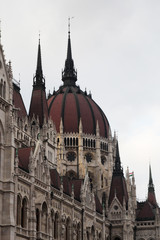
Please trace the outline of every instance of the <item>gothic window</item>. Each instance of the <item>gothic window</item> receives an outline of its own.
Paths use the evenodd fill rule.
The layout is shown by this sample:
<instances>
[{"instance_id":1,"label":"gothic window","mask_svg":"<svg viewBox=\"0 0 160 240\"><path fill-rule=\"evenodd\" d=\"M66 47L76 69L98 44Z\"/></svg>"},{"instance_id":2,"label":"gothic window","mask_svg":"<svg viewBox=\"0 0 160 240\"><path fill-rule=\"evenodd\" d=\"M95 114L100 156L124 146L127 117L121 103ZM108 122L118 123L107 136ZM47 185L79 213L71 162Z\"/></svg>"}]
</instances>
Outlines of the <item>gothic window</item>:
<instances>
[{"instance_id":1,"label":"gothic window","mask_svg":"<svg viewBox=\"0 0 160 240\"><path fill-rule=\"evenodd\" d=\"M58 215L56 212L55 216L54 227L54 239L58 239Z\"/></svg>"},{"instance_id":2,"label":"gothic window","mask_svg":"<svg viewBox=\"0 0 160 240\"><path fill-rule=\"evenodd\" d=\"M75 161L76 156L75 152L69 152L68 151L67 156L68 161L72 162Z\"/></svg>"},{"instance_id":3,"label":"gothic window","mask_svg":"<svg viewBox=\"0 0 160 240\"><path fill-rule=\"evenodd\" d=\"M0 70L2 67L2 63L0 59Z\"/></svg>"},{"instance_id":4,"label":"gothic window","mask_svg":"<svg viewBox=\"0 0 160 240\"><path fill-rule=\"evenodd\" d=\"M25 197L22 202L21 215L21 224L22 228L27 228L27 201Z\"/></svg>"},{"instance_id":5,"label":"gothic window","mask_svg":"<svg viewBox=\"0 0 160 240\"><path fill-rule=\"evenodd\" d=\"M78 146L78 138L76 138L76 146Z\"/></svg>"},{"instance_id":6,"label":"gothic window","mask_svg":"<svg viewBox=\"0 0 160 240\"><path fill-rule=\"evenodd\" d=\"M36 209L36 230L38 233L39 229L39 223L40 217L39 214L40 216L39 209Z\"/></svg>"},{"instance_id":7,"label":"gothic window","mask_svg":"<svg viewBox=\"0 0 160 240\"><path fill-rule=\"evenodd\" d=\"M75 146L75 138L73 138L73 146Z\"/></svg>"},{"instance_id":8,"label":"gothic window","mask_svg":"<svg viewBox=\"0 0 160 240\"><path fill-rule=\"evenodd\" d=\"M52 209L51 212L51 219L52 233L52 237L54 237L54 213Z\"/></svg>"},{"instance_id":9,"label":"gothic window","mask_svg":"<svg viewBox=\"0 0 160 240\"><path fill-rule=\"evenodd\" d=\"M117 237L113 240L122 240L118 237Z\"/></svg>"},{"instance_id":10,"label":"gothic window","mask_svg":"<svg viewBox=\"0 0 160 240\"><path fill-rule=\"evenodd\" d=\"M80 240L80 222L77 226L77 240Z\"/></svg>"},{"instance_id":11,"label":"gothic window","mask_svg":"<svg viewBox=\"0 0 160 240\"><path fill-rule=\"evenodd\" d=\"M21 199L19 195L17 197L17 225L21 225Z\"/></svg>"},{"instance_id":12,"label":"gothic window","mask_svg":"<svg viewBox=\"0 0 160 240\"><path fill-rule=\"evenodd\" d=\"M41 224L41 228L42 232L47 233L47 206L45 202L44 202L42 206L42 211Z\"/></svg>"},{"instance_id":13,"label":"gothic window","mask_svg":"<svg viewBox=\"0 0 160 240\"><path fill-rule=\"evenodd\" d=\"M90 240L89 233L87 230L87 240Z\"/></svg>"},{"instance_id":14,"label":"gothic window","mask_svg":"<svg viewBox=\"0 0 160 240\"><path fill-rule=\"evenodd\" d=\"M102 165L104 165L106 161L106 160L105 156L101 156L101 161Z\"/></svg>"},{"instance_id":15,"label":"gothic window","mask_svg":"<svg viewBox=\"0 0 160 240\"><path fill-rule=\"evenodd\" d=\"M72 138L70 138L70 146L72 146Z\"/></svg>"},{"instance_id":16,"label":"gothic window","mask_svg":"<svg viewBox=\"0 0 160 240\"><path fill-rule=\"evenodd\" d=\"M97 239L101 240L102 238L101 231L98 236L99 238Z\"/></svg>"},{"instance_id":17,"label":"gothic window","mask_svg":"<svg viewBox=\"0 0 160 240\"><path fill-rule=\"evenodd\" d=\"M88 152L85 156L86 160L88 163L92 161L92 155L89 153Z\"/></svg>"},{"instance_id":18,"label":"gothic window","mask_svg":"<svg viewBox=\"0 0 160 240\"><path fill-rule=\"evenodd\" d=\"M65 235L65 240L70 240L70 221L71 220L67 219L66 226L66 235L65 233L66 237Z\"/></svg>"},{"instance_id":19,"label":"gothic window","mask_svg":"<svg viewBox=\"0 0 160 240\"><path fill-rule=\"evenodd\" d=\"M101 188L103 188L103 173L101 176Z\"/></svg>"},{"instance_id":20,"label":"gothic window","mask_svg":"<svg viewBox=\"0 0 160 240\"><path fill-rule=\"evenodd\" d=\"M7 97L6 96L6 82L4 82L3 89L3 98Z\"/></svg>"}]
</instances>

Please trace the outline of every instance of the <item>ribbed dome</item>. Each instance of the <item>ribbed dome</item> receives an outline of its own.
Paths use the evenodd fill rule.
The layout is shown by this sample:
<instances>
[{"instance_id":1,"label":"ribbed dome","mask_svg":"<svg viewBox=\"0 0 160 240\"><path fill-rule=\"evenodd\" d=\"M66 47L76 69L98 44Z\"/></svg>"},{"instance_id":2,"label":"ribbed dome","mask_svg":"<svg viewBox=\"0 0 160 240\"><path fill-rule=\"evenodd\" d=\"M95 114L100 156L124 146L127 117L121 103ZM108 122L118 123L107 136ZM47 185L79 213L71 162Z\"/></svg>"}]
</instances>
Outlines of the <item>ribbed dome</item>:
<instances>
[{"instance_id":1,"label":"ribbed dome","mask_svg":"<svg viewBox=\"0 0 160 240\"><path fill-rule=\"evenodd\" d=\"M81 118L83 128L83 132L87 134L96 134L96 128L97 120L99 125L100 131L100 136L105 137L109 136L108 135L109 129L109 124L107 119L105 115L98 105L91 99L91 96L86 94L87 93L82 91L76 86L63 86L56 92L55 92L53 96L52 96L48 99L49 115L55 124L56 126L57 131L59 132L60 123L61 117L63 122L64 132L68 133L75 132L79 132L79 123Z\"/></svg>"}]
</instances>

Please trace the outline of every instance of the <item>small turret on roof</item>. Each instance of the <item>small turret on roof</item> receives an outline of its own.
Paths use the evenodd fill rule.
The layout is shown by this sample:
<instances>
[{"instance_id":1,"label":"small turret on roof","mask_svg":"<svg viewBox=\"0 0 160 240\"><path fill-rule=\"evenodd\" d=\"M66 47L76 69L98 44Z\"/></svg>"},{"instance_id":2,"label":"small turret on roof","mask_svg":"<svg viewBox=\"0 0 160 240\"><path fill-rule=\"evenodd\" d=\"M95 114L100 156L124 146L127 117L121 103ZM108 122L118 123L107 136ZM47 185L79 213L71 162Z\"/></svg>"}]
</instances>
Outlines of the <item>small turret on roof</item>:
<instances>
[{"instance_id":1,"label":"small turret on roof","mask_svg":"<svg viewBox=\"0 0 160 240\"><path fill-rule=\"evenodd\" d=\"M35 116L39 118L39 123L40 127L42 127L44 123L44 120L48 121L48 109L46 97L45 86L45 80L43 76L42 65L41 55L41 51L40 40L39 41L38 50L37 63L37 67L35 76L33 80L33 88L31 100L29 114L29 115L31 119L34 115Z\"/></svg>"},{"instance_id":2,"label":"small turret on roof","mask_svg":"<svg viewBox=\"0 0 160 240\"><path fill-rule=\"evenodd\" d=\"M115 197L115 192L116 194L116 199L117 197L122 206L123 206L125 201L126 207L127 209L128 205L128 195L126 183L124 176L122 166L121 168L121 163L120 159L119 150L118 142L117 141L116 150L116 154L115 165L113 171L111 184L109 196L109 200L108 202L109 206L110 206L112 202Z\"/></svg>"}]
</instances>

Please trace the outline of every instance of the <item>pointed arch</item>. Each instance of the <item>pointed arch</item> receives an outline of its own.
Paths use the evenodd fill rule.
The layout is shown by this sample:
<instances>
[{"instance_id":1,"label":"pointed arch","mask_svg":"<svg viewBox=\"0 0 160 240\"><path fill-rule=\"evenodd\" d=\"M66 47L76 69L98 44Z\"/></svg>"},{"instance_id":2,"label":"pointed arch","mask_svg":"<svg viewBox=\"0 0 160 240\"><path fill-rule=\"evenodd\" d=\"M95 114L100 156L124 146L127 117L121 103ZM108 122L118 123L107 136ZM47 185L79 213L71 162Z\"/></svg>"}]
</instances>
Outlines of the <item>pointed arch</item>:
<instances>
[{"instance_id":1,"label":"pointed arch","mask_svg":"<svg viewBox=\"0 0 160 240\"><path fill-rule=\"evenodd\" d=\"M21 223L21 213L22 199L20 195L18 193L17 198L17 220L16 218L17 225L19 225L20 227Z\"/></svg>"},{"instance_id":2,"label":"pointed arch","mask_svg":"<svg viewBox=\"0 0 160 240\"><path fill-rule=\"evenodd\" d=\"M58 227L59 216L57 212L55 213L54 226L54 239L58 239L58 232L59 228L58 230L59 225Z\"/></svg>"},{"instance_id":3,"label":"pointed arch","mask_svg":"<svg viewBox=\"0 0 160 240\"><path fill-rule=\"evenodd\" d=\"M71 227L71 221L69 217L68 217L66 221L66 231L65 238L66 240L70 240L71 239L71 235L70 231Z\"/></svg>"},{"instance_id":4,"label":"pointed arch","mask_svg":"<svg viewBox=\"0 0 160 240\"><path fill-rule=\"evenodd\" d=\"M38 208L36 208L36 230L37 232L40 231L40 212Z\"/></svg>"},{"instance_id":5,"label":"pointed arch","mask_svg":"<svg viewBox=\"0 0 160 240\"><path fill-rule=\"evenodd\" d=\"M28 203L26 196L25 199L24 197L22 201L21 216L21 224L22 228L27 228L27 204L28 206L27 201Z\"/></svg>"},{"instance_id":6,"label":"pointed arch","mask_svg":"<svg viewBox=\"0 0 160 240\"><path fill-rule=\"evenodd\" d=\"M47 233L47 222L48 218L47 207L47 205L45 201L42 206L42 210L41 223L41 228L42 232Z\"/></svg>"}]
</instances>

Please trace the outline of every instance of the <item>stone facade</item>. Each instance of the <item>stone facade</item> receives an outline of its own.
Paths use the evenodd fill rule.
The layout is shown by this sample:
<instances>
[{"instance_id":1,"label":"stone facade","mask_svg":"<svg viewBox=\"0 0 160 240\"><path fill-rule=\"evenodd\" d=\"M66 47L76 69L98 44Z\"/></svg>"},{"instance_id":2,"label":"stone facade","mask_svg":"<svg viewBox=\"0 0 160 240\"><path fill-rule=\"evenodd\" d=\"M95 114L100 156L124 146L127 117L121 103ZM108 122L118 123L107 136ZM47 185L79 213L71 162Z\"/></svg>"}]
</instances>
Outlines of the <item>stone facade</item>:
<instances>
[{"instance_id":1,"label":"stone facade","mask_svg":"<svg viewBox=\"0 0 160 240\"><path fill-rule=\"evenodd\" d=\"M155 195L151 174L150 177L150 183L149 196L143 204L136 201L136 189L134 175L129 177L129 168L126 172L125 178L120 163L119 151L116 136L112 136L110 128L108 137L101 136L99 124L97 120L95 134L88 134L83 131L83 125L80 119L78 132L64 132L63 120L60 123L60 131L57 131L55 125L50 116L45 115L41 124L39 119L35 114L28 116L26 112L20 92L19 84L13 80L11 63L7 64L5 60L2 45L0 45L0 239L5 240L18 240L23 239L38 240L42 239L47 240L57 239L62 240L87 240L91 239L116 240L160 240L160 215L159 208L155 201ZM44 86L42 91L46 92ZM37 68L42 66L37 64Z\"/></svg>"}]
</instances>

